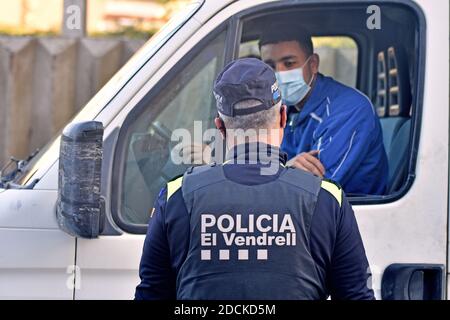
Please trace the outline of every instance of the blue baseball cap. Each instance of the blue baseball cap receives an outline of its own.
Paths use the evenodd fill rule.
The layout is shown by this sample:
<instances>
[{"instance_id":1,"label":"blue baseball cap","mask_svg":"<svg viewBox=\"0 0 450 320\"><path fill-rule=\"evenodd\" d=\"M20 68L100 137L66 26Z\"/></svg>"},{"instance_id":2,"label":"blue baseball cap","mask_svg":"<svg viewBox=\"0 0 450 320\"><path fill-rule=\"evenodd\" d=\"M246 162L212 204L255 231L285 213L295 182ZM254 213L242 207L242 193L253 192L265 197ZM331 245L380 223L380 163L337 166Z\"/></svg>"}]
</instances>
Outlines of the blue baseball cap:
<instances>
[{"instance_id":1,"label":"blue baseball cap","mask_svg":"<svg viewBox=\"0 0 450 320\"><path fill-rule=\"evenodd\" d=\"M243 115L247 115L272 108L281 101L281 95L276 78L275 74L271 67L260 60L255 58L242 58L229 63L218 76L214 84L214 88L213 93L215 97L218 111L223 115L231 117ZM262 104L246 109L234 109L234 107L239 101L250 100L259 100Z\"/></svg>"}]
</instances>

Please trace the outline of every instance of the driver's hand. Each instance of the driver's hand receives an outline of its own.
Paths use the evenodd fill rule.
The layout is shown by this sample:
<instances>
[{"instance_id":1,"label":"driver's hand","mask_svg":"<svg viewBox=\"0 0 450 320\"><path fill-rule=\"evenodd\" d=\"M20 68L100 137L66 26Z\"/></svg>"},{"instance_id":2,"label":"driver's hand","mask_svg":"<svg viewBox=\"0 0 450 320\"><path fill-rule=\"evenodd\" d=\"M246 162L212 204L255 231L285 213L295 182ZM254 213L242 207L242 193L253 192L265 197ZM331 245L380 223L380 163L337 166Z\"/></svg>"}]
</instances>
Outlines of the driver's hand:
<instances>
[{"instance_id":1,"label":"driver's hand","mask_svg":"<svg viewBox=\"0 0 450 320\"><path fill-rule=\"evenodd\" d=\"M325 173L325 169L323 165L317 157L319 150L313 150L313 151L302 153L293 158L287 162L287 166L299 168L312 173L320 177L323 177Z\"/></svg>"},{"instance_id":2,"label":"driver's hand","mask_svg":"<svg viewBox=\"0 0 450 320\"><path fill-rule=\"evenodd\" d=\"M211 159L211 154L212 150L211 147L205 144L194 143L187 144L181 145L177 151L182 158L184 164L191 165L199 165L206 164L210 163Z\"/></svg>"}]
</instances>

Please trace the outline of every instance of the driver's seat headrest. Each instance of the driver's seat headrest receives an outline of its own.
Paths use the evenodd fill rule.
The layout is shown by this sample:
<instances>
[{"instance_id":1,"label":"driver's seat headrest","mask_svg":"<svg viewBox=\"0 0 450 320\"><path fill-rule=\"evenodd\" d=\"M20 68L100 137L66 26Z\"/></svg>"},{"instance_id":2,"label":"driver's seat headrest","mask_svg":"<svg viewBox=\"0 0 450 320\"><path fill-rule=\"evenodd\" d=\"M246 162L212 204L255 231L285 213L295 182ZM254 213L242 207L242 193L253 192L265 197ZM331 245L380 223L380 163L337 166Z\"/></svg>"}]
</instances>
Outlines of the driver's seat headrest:
<instances>
[{"instance_id":1,"label":"driver's seat headrest","mask_svg":"<svg viewBox=\"0 0 450 320\"><path fill-rule=\"evenodd\" d=\"M406 55L402 48L395 48L392 46L387 48L386 52L380 51L377 56L377 100L375 104L376 106L377 112L380 117L409 117L410 115L412 97L410 84L408 63Z\"/></svg>"},{"instance_id":2,"label":"driver's seat headrest","mask_svg":"<svg viewBox=\"0 0 450 320\"><path fill-rule=\"evenodd\" d=\"M392 46L387 49L388 88L388 116L410 117L411 101L411 91L409 75L408 61L404 50Z\"/></svg>"}]
</instances>

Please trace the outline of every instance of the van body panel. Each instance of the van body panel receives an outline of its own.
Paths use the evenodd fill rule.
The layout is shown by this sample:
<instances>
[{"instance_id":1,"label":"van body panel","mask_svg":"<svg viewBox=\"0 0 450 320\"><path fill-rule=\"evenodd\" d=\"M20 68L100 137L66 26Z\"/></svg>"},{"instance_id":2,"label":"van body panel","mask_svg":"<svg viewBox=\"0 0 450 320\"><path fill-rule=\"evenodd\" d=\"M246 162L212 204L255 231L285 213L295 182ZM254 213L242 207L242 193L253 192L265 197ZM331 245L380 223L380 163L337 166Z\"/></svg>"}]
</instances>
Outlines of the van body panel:
<instances>
[{"instance_id":1,"label":"van body panel","mask_svg":"<svg viewBox=\"0 0 450 320\"><path fill-rule=\"evenodd\" d=\"M52 156L57 158L49 168L45 175L41 178L37 184L35 185L34 190L57 190L58 188L58 178L59 164L58 157L59 159L59 154L57 153L58 154ZM59 147L57 150L59 151ZM56 152L56 148L55 151Z\"/></svg>"},{"instance_id":2,"label":"van body panel","mask_svg":"<svg viewBox=\"0 0 450 320\"><path fill-rule=\"evenodd\" d=\"M30 173L30 179L40 179L33 190L0 190L0 288L0 298L129 299L133 297L135 286L139 283L138 270L145 235L122 234L117 236L102 236L95 240L75 239L59 230L55 216L58 182L59 137L40 158L35 172ZM448 249L449 217L449 154L449 54L448 39L442 39L443 34L448 35L449 1L438 1L417 0L416 4L420 7L426 18L426 66L419 146L415 179L407 193L397 201L385 204L355 205L354 209L369 261L372 274L372 284L377 298L381 298L381 278L386 267L394 263L424 263L446 265L450 262ZM72 121L91 120L102 121L105 126L105 140L121 127L127 116L144 96L193 48L205 37L226 20L244 10L273 0L255 0L237 1L227 0L223 1L208 1L175 33L163 43L152 44L151 40L133 58L82 110ZM114 150L105 150L102 194L106 199L106 212L113 227L119 229L110 218L112 163ZM70 269L77 260L75 293L68 284L73 280ZM153 51L152 45L161 45L162 49ZM447 277L447 290L450 290L450 279ZM299 6L303 2L291 1Z\"/></svg>"},{"instance_id":3,"label":"van body panel","mask_svg":"<svg viewBox=\"0 0 450 320\"><path fill-rule=\"evenodd\" d=\"M384 270L388 265L395 263L426 263L446 265L447 259L448 185L448 148L449 142L448 81L449 77L448 50L442 50L441 37L444 30L448 30L448 2L442 3L445 8L437 6L435 2L425 1L417 1L427 18L426 68L425 77L422 122L415 179L411 188L405 196L397 201L389 204L364 206L354 206L355 211L373 275L373 283L377 298L380 298L381 277Z\"/></svg>"},{"instance_id":4,"label":"van body panel","mask_svg":"<svg viewBox=\"0 0 450 320\"><path fill-rule=\"evenodd\" d=\"M0 193L0 232L5 228L43 229L59 230L56 218L55 208L57 196L57 190L24 190L10 189Z\"/></svg>"},{"instance_id":5,"label":"van body panel","mask_svg":"<svg viewBox=\"0 0 450 320\"><path fill-rule=\"evenodd\" d=\"M74 274L75 239L59 230L18 228L0 229L0 250L1 254L0 263L0 299L72 299L74 288L73 284ZM13 243L15 250L10 250Z\"/></svg>"},{"instance_id":6,"label":"van body panel","mask_svg":"<svg viewBox=\"0 0 450 320\"><path fill-rule=\"evenodd\" d=\"M0 299L73 299L73 277L75 253L75 239L59 229L56 221L55 208L57 194L56 190L51 191L33 190L6 190L0 194Z\"/></svg>"},{"instance_id":7,"label":"van body panel","mask_svg":"<svg viewBox=\"0 0 450 320\"><path fill-rule=\"evenodd\" d=\"M75 299L133 299L135 288L139 282L138 269L143 246L144 239L144 235L136 235L124 234L118 237L112 236L103 236L98 239L91 240L83 239L78 239L77 248L77 265L80 269L81 282L78 282L81 288L75 291Z\"/></svg>"},{"instance_id":8,"label":"van body panel","mask_svg":"<svg viewBox=\"0 0 450 320\"><path fill-rule=\"evenodd\" d=\"M206 22L224 8L234 2L239 2L236 0L223 0L219 1L206 1L194 17L200 24L204 24ZM268 0L263 0L259 2L264 2Z\"/></svg>"}]
</instances>

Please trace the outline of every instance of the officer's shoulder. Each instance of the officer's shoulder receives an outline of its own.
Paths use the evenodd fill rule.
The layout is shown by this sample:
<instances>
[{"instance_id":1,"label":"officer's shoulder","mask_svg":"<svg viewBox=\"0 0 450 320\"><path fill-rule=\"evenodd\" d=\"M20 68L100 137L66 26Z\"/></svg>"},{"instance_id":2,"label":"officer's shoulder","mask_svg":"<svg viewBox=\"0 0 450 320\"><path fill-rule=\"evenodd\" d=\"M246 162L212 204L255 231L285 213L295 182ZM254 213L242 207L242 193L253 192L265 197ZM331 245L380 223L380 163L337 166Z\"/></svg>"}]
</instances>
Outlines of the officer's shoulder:
<instances>
[{"instance_id":1,"label":"officer's shoulder","mask_svg":"<svg viewBox=\"0 0 450 320\"><path fill-rule=\"evenodd\" d=\"M209 171L214 168L216 167L216 163L211 163L213 164L208 164L196 166L189 167L186 171L186 174L190 176L194 176Z\"/></svg>"},{"instance_id":2,"label":"officer's shoulder","mask_svg":"<svg viewBox=\"0 0 450 320\"><path fill-rule=\"evenodd\" d=\"M187 178L197 176L204 173L205 173L212 171L210 170L216 167L215 163L213 164L204 165L198 166L193 166L188 168L184 174L176 176L176 177L171 180L167 183L167 200L168 200L179 190L180 190L183 184L183 180ZM201 183L201 179L197 179L195 180L200 180Z\"/></svg>"},{"instance_id":3,"label":"officer's shoulder","mask_svg":"<svg viewBox=\"0 0 450 320\"><path fill-rule=\"evenodd\" d=\"M167 197L166 199L168 200L181 188L184 174L180 174L182 175L178 175L169 181L167 183Z\"/></svg>"},{"instance_id":4,"label":"officer's shoulder","mask_svg":"<svg viewBox=\"0 0 450 320\"><path fill-rule=\"evenodd\" d=\"M280 180L299 188L312 194L317 196L318 192L320 188L320 178L316 176L309 172L293 167L285 167L286 173L280 176Z\"/></svg>"},{"instance_id":5,"label":"officer's shoulder","mask_svg":"<svg viewBox=\"0 0 450 320\"><path fill-rule=\"evenodd\" d=\"M219 183L225 179L222 170L222 165L214 163L193 167L189 168L185 173L184 178L186 183L183 183L183 195L188 195L193 192L201 188L214 184Z\"/></svg>"},{"instance_id":6,"label":"officer's shoulder","mask_svg":"<svg viewBox=\"0 0 450 320\"><path fill-rule=\"evenodd\" d=\"M336 181L324 178L323 178L321 182L321 189L326 190L338 203L340 208L342 204L343 195L343 191L342 188L339 183L336 182Z\"/></svg>"}]
</instances>

